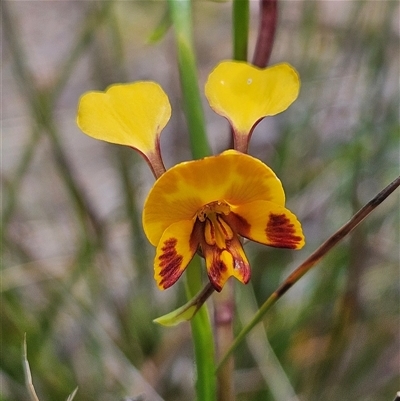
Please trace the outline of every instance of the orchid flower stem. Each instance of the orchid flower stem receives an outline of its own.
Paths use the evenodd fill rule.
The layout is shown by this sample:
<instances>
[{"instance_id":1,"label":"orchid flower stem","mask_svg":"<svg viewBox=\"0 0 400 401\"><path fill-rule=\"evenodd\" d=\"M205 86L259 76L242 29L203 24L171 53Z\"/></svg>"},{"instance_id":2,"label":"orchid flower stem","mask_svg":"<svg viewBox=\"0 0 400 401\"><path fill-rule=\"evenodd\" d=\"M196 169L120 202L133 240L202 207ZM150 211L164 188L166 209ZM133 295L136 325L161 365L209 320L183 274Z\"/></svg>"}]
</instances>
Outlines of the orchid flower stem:
<instances>
[{"instance_id":1,"label":"orchid flower stem","mask_svg":"<svg viewBox=\"0 0 400 401\"><path fill-rule=\"evenodd\" d=\"M234 338L233 330L234 308L234 287L232 281L229 281L222 292L214 296L214 304L215 308L214 313L215 337L217 355L218 361L227 351ZM249 0L234 0L233 5L233 59L247 61L249 21ZM235 392L233 380L234 374L234 360L232 354L227 361L223 369L218 371L217 377L218 385L218 401L234 401L235 397ZM234 139L237 136L233 135Z\"/></svg>"},{"instance_id":2,"label":"orchid flower stem","mask_svg":"<svg viewBox=\"0 0 400 401\"><path fill-rule=\"evenodd\" d=\"M211 153L206 134L205 123L198 83L195 55L192 36L191 0L168 0L171 21L175 31L179 69L185 116L186 116L192 154L195 159L206 157ZM192 335L193 337L197 376L196 389L198 401L216 401L216 393L215 362L213 333L207 308L203 306L191 321ZM190 301L201 289L202 278L201 273L201 259L196 255L186 272L187 286L187 296Z\"/></svg>"},{"instance_id":3,"label":"orchid flower stem","mask_svg":"<svg viewBox=\"0 0 400 401\"><path fill-rule=\"evenodd\" d=\"M197 401L216 401L216 388L215 365L214 344L213 333L207 308L201 307L191 321L191 325L196 363L197 379L196 385ZM201 273L202 269L200 257L196 254L187 269L186 274L186 291L188 299L192 299L200 289L201 283Z\"/></svg>"},{"instance_id":4,"label":"orchid flower stem","mask_svg":"<svg viewBox=\"0 0 400 401\"><path fill-rule=\"evenodd\" d=\"M278 0L260 0L260 20L256 44L252 63L259 68L263 68L267 66L272 52L277 24L278 10Z\"/></svg>"},{"instance_id":5,"label":"orchid flower stem","mask_svg":"<svg viewBox=\"0 0 400 401\"><path fill-rule=\"evenodd\" d=\"M233 5L233 47L234 59L236 60L247 61L248 43L249 19L249 0L234 0Z\"/></svg>"},{"instance_id":6,"label":"orchid flower stem","mask_svg":"<svg viewBox=\"0 0 400 401\"><path fill-rule=\"evenodd\" d=\"M224 355L228 349L234 338L233 330L234 308L235 310L234 295L234 290L233 281L229 280L222 291L214 295L214 319L215 327L216 351L218 360ZM234 401L235 397L234 387L233 383L234 363L233 357L230 357L222 370L218 371L217 379L218 381L218 401Z\"/></svg>"},{"instance_id":7,"label":"orchid flower stem","mask_svg":"<svg viewBox=\"0 0 400 401\"><path fill-rule=\"evenodd\" d=\"M197 159L208 156L211 152L206 133L205 121L198 84L198 80L195 55L192 34L192 27L191 4L191 0L169 0L168 2L172 23L174 27L177 45L177 49L178 61L185 116L187 121L191 149L193 157Z\"/></svg>"},{"instance_id":8,"label":"orchid flower stem","mask_svg":"<svg viewBox=\"0 0 400 401\"><path fill-rule=\"evenodd\" d=\"M217 368L217 372L222 368L229 359L232 353L246 336L263 318L268 310L275 304L277 300L293 286L299 279L313 267L338 243L344 238L380 204L392 193L400 186L400 176L399 176L356 213L351 219L330 237L318 248L299 266L294 270L278 288L271 295L260 308L253 318L241 331L235 339L229 349L220 361Z\"/></svg>"}]
</instances>

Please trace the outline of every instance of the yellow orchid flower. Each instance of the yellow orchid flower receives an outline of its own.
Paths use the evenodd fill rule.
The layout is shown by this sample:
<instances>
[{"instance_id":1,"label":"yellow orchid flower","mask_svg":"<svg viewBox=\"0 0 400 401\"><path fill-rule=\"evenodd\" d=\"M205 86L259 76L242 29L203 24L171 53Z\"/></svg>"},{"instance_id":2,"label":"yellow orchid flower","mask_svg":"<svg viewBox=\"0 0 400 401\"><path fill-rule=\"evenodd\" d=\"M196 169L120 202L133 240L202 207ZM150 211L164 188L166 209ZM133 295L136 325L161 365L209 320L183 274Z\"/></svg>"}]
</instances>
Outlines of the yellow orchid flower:
<instances>
[{"instance_id":1,"label":"yellow orchid flower","mask_svg":"<svg viewBox=\"0 0 400 401\"><path fill-rule=\"evenodd\" d=\"M244 237L257 242L275 247L298 249L304 245L304 238L300 224L294 214L284 207L285 197L281 183L272 170L260 161L248 155L232 150L228 150L219 155L193 161L181 163L171 168L156 181L145 202L143 214L143 227L150 242L157 247L154 265L155 279L160 289L166 289L175 283L184 271L195 253L199 250L205 258L207 271L210 281L216 290L220 291L229 277L233 276L243 283L247 283L250 278L250 267L239 238Z\"/></svg>"},{"instance_id":2,"label":"yellow orchid flower","mask_svg":"<svg viewBox=\"0 0 400 401\"><path fill-rule=\"evenodd\" d=\"M205 93L211 107L215 112L227 118L232 126L234 137L234 148L247 154L248 145L252 132L256 125L263 117L275 115L287 109L297 97L300 89L300 81L297 71L286 62L262 69L241 61L222 61L209 75L205 88Z\"/></svg>"},{"instance_id":3,"label":"yellow orchid flower","mask_svg":"<svg viewBox=\"0 0 400 401\"><path fill-rule=\"evenodd\" d=\"M148 239L157 248L154 264L155 278L159 288L166 289L177 281L196 252L200 252L205 258L208 276L213 287L219 292L229 277L233 276L245 284L250 280L250 267L241 243L241 236L269 246L298 249L304 245L304 238L300 224L297 219L285 206L285 197L281 183L272 170L260 161L246 154L251 133L258 121L266 116L276 114L286 109L297 97L300 85L297 72L289 64L280 64L264 69L259 69L244 62L224 61L211 72L205 87L206 96L212 108L230 121L233 128L235 150L229 150L219 155L179 164L165 171L160 152L159 139L162 130L170 119L171 107L167 96L159 85L150 81L112 85L104 92L88 92L81 97L78 109L77 123L83 132L94 138L131 147L139 151L145 158L157 179L146 200L143 213L143 226Z\"/></svg>"},{"instance_id":4,"label":"yellow orchid flower","mask_svg":"<svg viewBox=\"0 0 400 401\"><path fill-rule=\"evenodd\" d=\"M86 93L81 97L78 107L77 124L82 131L93 138L103 140L111 143L130 146L140 152L146 159L156 177L160 176L165 170L161 157L159 143L159 137L162 130L170 119L171 113L171 107L167 95L157 83L149 81L140 81L135 83L125 84L116 84L107 88L105 92L95 91Z\"/></svg>"}]
</instances>

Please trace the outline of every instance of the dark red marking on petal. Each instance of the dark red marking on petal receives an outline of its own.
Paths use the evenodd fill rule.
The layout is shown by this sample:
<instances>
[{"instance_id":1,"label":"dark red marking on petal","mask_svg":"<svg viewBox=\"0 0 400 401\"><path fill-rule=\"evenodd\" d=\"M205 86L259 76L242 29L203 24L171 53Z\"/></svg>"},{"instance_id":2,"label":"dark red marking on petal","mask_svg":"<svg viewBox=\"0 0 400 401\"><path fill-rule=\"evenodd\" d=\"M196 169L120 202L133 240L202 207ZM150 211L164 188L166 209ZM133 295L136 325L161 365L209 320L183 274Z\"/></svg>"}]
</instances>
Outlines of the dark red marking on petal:
<instances>
[{"instance_id":1,"label":"dark red marking on petal","mask_svg":"<svg viewBox=\"0 0 400 401\"><path fill-rule=\"evenodd\" d=\"M228 238L232 236L231 235L226 229L225 225L223 223L227 224L223 219L221 215L217 215L217 219L219 230L222 232L225 239L230 239Z\"/></svg>"},{"instance_id":2,"label":"dark red marking on petal","mask_svg":"<svg viewBox=\"0 0 400 401\"><path fill-rule=\"evenodd\" d=\"M169 287L175 283L181 275L184 269L181 268L183 259L183 256L178 254L176 250L177 240L176 238L170 238L165 240L162 248L161 249L163 253L159 256L160 275L162 278L159 284L161 286L165 289Z\"/></svg>"},{"instance_id":3,"label":"dark red marking on petal","mask_svg":"<svg viewBox=\"0 0 400 401\"><path fill-rule=\"evenodd\" d=\"M233 230L234 231L240 235L247 238L248 237L250 232L251 226L246 219L239 215L233 212L232 212L228 214L230 215L225 216L221 216L230 226Z\"/></svg>"},{"instance_id":4,"label":"dark red marking on petal","mask_svg":"<svg viewBox=\"0 0 400 401\"><path fill-rule=\"evenodd\" d=\"M284 248L296 249L298 244L302 241L302 237L297 235L296 234L296 230L293 223L283 214L276 215L271 213L265 230L266 235L272 246Z\"/></svg>"},{"instance_id":5,"label":"dark red marking on petal","mask_svg":"<svg viewBox=\"0 0 400 401\"><path fill-rule=\"evenodd\" d=\"M210 241L209 245L211 245L215 244L216 238L215 228L213 222L209 219L207 218L205 221L205 230L208 230L210 237Z\"/></svg>"},{"instance_id":6,"label":"dark red marking on petal","mask_svg":"<svg viewBox=\"0 0 400 401\"><path fill-rule=\"evenodd\" d=\"M204 236L204 222L201 222L197 219L196 218L190 238L190 245L191 247L195 247L197 248L199 243L200 243Z\"/></svg>"},{"instance_id":7,"label":"dark red marking on petal","mask_svg":"<svg viewBox=\"0 0 400 401\"><path fill-rule=\"evenodd\" d=\"M217 255L214 256L212 263L208 270L208 275L211 283L215 289L216 291L220 292L222 289L222 285L223 285L221 277L223 273L227 271L227 267L225 263L220 259L221 249L220 251L217 247L215 250L217 254Z\"/></svg>"},{"instance_id":8,"label":"dark red marking on petal","mask_svg":"<svg viewBox=\"0 0 400 401\"><path fill-rule=\"evenodd\" d=\"M221 259L221 255L223 250L214 245L212 246L208 245L204 239L201 245L201 249L205 257L207 266L207 272L209 279L215 290L219 292L221 291L226 279L223 277L228 269L228 267Z\"/></svg>"}]
</instances>

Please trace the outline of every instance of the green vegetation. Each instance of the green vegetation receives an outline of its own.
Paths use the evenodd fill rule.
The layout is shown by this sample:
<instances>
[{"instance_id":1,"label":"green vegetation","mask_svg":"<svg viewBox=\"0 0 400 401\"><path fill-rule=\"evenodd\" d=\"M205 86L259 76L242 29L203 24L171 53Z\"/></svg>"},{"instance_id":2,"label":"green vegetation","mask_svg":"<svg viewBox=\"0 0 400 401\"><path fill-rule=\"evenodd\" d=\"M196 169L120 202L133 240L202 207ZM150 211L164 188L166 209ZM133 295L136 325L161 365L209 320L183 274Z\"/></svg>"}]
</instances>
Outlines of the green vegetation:
<instances>
[{"instance_id":1,"label":"green vegetation","mask_svg":"<svg viewBox=\"0 0 400 401\"><path fill-rule=\"evenodd\" d=\"M184 280L165 293L158 290L153 280L152 261L155 249L145 239L141 224L141 207L153 179L144 161L131 150L86 138L75 125L77 99L85 90L102 89L112 83L147 79L159 82L171 100L174 115L160 138L166 167L191 158L187 125L183 113L175 40L165 16L167 4L161 1L43 2L2 2L3 29L2 84L2 212L0 400L31 400L24 376L23 341L26 333L27 357L39 401L65 400L78 387L74 400L118 400L122 399L184 401L194 399L193 349L189 323L166 329L153 323L154 319L186 303ZM252 265L252 281L246 286L235 283L237 304L235 330L237 334L285 277L356 212L399 174L399 88L400 52L398 2L359 1L282 1L271 64L287 60L300 72L302 86L299 98L284 114L266 119L255 128L249 152L274 168L285 187L288 207L300 218L306 237L305 249L295 252L248 243L245 248ZM399 384L399 196L397 190L346 239L285 294L235 352L235 381L238 401L336 400L371 401L394 399ZM222 59L232 58L231 3L198 1L194 3L194 39L201 97L208 72ZM229 127L206 106L204 110L209 140L214 154L229 147ZM249 60L257 32L257 8L250 2Z\"/></svg>"}]
</instances>

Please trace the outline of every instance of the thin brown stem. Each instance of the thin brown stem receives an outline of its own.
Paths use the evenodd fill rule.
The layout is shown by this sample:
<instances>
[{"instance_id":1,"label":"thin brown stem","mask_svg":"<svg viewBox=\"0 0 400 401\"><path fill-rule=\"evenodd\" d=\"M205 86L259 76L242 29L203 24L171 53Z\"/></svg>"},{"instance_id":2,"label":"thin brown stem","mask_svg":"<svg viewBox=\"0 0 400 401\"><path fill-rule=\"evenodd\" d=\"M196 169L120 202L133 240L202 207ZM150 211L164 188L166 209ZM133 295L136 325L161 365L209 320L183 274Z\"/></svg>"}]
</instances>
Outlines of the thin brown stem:
<instances>
[{"instance_id":1,"label":"thin brown stem","mask_svg":"<svg viewBox=\"0 0 400 401\"><path fill-rule=\"evenodd\" d=\"M234 289L232 280L229 280L225 286L223 291L214 295L214 304L215 308L214 312L215 336L217 360L218 360L225 354L233 340L234 336L233 331L234 305ZM217 376L218 386L218 401L234 401L235 395L233 382L234 366L234 358L231 356L225 365L224 368L219 371Z\"/></svg>"},{"instance_id":2,"label":"thin brown stem","mask_svg":"<svg viewBox=\"0 0 400 401\"><path fill-rule=\"evenodd\" d=\"M278 0L260 0L260 21L259 28L255 50L253 58L253 64L258 67L262 68L268 65L274 42L277 23L278 9L278 5L277 7Z\"/></svg>"},{"instance_id":3,"label":"thin brown stem","mask_svg":"<svg viewBox=\"0 0 400 401\"><path fill-rule=\"evenodd\" d=\"M397 188L400 186L400 176L390 184L375 197L362 208L344 225L334 234L329 238L296 269L278 289L276 292L279 298L284 293L302 276L312 267L340 241L346 236L363 220Z\"/></svg>"},{"instance_id":4,"label":"thin brown stem","mask_svg":"<svg viewBox=\"0 0 400 401\"><path fill-rule=\"evenodd\" d=\"M299 266L287 278L269 297L260 308L249 324L245 326L235 339L233 343L220 362L217 368L217 372L223 367L233 352L250 331L262 320L265 314L269 309L284 294L306 273L313 267L339 242L344 238L363 220L390 195L400 186L400 175L379 193L369 202L363 207L344 225L330 237L316 250Z\"/></svg>"}]
</instances>

